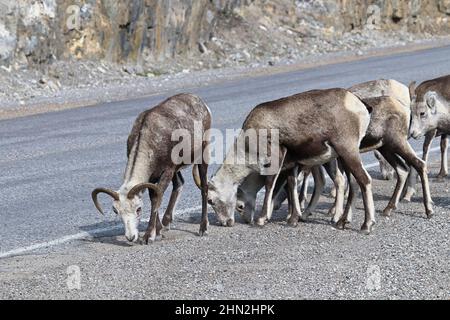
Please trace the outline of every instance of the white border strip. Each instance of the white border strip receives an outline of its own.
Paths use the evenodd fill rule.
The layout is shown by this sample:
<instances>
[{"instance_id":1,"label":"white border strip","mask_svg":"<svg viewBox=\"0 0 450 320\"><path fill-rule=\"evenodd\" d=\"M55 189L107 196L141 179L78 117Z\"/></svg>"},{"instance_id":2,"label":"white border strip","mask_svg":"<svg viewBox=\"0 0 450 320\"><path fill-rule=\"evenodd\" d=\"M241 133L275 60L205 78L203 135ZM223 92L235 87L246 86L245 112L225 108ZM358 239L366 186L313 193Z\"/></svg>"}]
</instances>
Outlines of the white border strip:
<instances>
[{"instance_id":1,"label":"white border strip","mask_svg":"<svg viewBox=\"0 0 450 320\"><path fill-rule=\"evenodd\" d=\"M6 252L0 253L0 259L4 258L18 255L45 248L48 248L64 244L71 241L94 238L94 236L100 234L108 232L115 231L123 229L123 225L116 225L116 226L94 229L88 232L86 231L75 234L62 237L51 241L39 243L32 245L24 247L11 250ZM189 208L190 209L181 210L176 213L179 215L185 215L203 208L200 206Z\"/></svg>"}]
</instances>

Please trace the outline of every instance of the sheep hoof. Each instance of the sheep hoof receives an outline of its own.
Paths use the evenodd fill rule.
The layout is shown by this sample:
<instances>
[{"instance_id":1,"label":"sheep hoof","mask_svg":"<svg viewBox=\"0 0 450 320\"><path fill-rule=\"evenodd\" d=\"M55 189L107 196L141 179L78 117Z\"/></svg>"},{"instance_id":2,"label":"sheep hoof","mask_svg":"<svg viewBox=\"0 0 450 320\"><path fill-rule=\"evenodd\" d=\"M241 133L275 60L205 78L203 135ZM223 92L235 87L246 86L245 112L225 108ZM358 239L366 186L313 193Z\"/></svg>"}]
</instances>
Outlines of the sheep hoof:
<instances>
[{"instance_id":1,"label":"sheep hoof","mask_svg":"<svg viewBox=\"0 0 450 320\"><path fill-rule=\"evenodd\" d=\"M403 197L403 200L407 202L411 202L412 195L413 197L415 193L415 190L413 189L408 189Z\"/></svg>"},{"instance_id":2,"label":"sheep hoof","mask_svg":"<svg viewBox=\"0 0 450 320\"><path fill-rule=\"evenodd\" d=\"M335 228L339 230L344 230L346 228L346 224L349 223L344 219L342 218L334 224Z\"/></svg>"},{"instance_id":3,"label":"sheep hoof","mask_svg":"<svg viewBox=\"0 0 450 320\"><path fill-rule=\"evenodd\" d=\"M200 227L200 229L198 233L199 236L202 237L207 236L208 234L207 228L205 227Z\"/></svg>"},{"instance_id":4,"label":"sheep hoof","mask_svg":"<svg viewBox=\"0 0 450 320\"><path fill-rule=\"evenodd\" d=\"M383 211L382 215L385 217L391 217L391 215L392 211L396 208L386 207Z\"/></svg>"},{"instance_id":5,"label":"sheep hoof","mask_svg":"<svg viewBox=\"0 0 450 320\"><path fill-rule=\"evenodd\" d=\"M291 217L287 222L287 224L289 227L296 228L298 225L298 218L297 218L295 216Z\"/></svg>"},{"instance_id":6,"label":"sheep hoof","mask_svg":"<svg viewBox=\"0 0 450 320\"><path fill-rule=\"evenodd\" d=\"M164 216L162 221L162 225L165 226L170 225L172 223L172 219L169 217L165 215Z\"/></svg>"},{"instance_id":7,"label":"sheep hoof","mask_svg":"<svg viewBox=\"0 0 450 320\"><path fill-rule=\"evenodd\" d=\"M442 170L438 173L437 178L439 179L443 179L448 176L448 172L444 171L446 170Z\"/></svg>"},{"instance_id":8,"label":"sheep hoof","mask_svg":"<svg viewBox=\"0 0 450 320\"><path fill-rule=\"evenodd\" d=\"M336 210L335 206L334 206L330 208L327 214L327 215L331 217L335 215L336 211Z\"/></svg>"},{"instance_id":9,"label":"sheep hoof","mask_svg":"<svg viewBox=\"0 0 450 320\"><path fill-rule=\"evenodd\" d=\"M262 218L258 218L256 221L256 225L260 227L263 227L266 223L267 219L263 217Z\"/></svg>"},{"instance_id":10,"label":"sheep hoof","mask_svg":"<svg viewBox=\"0 0 450 320\"><path fill-rule=\"evenodd\" d=\"M374 221L369 221L371 222L365 223L363 224L361 228L361 233L366 234L364 235L368 235L373 231L373 227L375 223Z\"/></svg>"},{"instance_id":11,"label":"sheep hoof","mask_svg":"<svg viewBox=\"0 0 450 320\"><path fill-rule=\"evenodd\" d=\"M146 232L143 238L143 242L147 245L150 243L154 243L157 239L157 236L155 232L149 233L151 232ZM160 235L159 237L161 237Z\"/></svg>"}]
</instances>

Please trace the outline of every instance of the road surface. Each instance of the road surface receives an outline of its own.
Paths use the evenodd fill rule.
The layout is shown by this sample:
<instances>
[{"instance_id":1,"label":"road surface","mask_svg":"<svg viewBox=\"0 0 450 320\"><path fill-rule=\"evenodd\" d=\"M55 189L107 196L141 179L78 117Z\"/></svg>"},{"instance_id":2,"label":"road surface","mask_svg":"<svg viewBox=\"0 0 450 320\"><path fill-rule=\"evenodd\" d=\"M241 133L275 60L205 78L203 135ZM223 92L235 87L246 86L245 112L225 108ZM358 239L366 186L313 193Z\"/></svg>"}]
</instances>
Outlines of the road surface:
<instances>
[{"instance_id":1,"label":"road surface","mask_svg":"<svg viewBox=\"0 0 450 320\"><path fill-rule=\"evenodd\" d=\"M109 272L108 261L119 263L112 269L125 270L134 258L152 262L138 273L131 273L132 289L125 294L120 290L122 297L179 298L204 298L207 291L201 293L201 288L192 289L192 293L179 287L176 281L176 274L191 275L182 285L195 285L194 276L208 276L199 280L205 287L212 286L212 297L232 298L257 297L267 294L267 298L350 297L358 297L360 290L352 291L351 285L341 284L348 289L341 291L336 279L328 276L348 273L350 284L357 269L364 274L373 263L376 268L389 265L389 248L398 244L407 259L399 269L404 270L401 289L395 284L386 291L374 291L382 297L425 297L428 292L432 297L449 298L449 212L446 199L448 182L435 182L433 192L438 193L436 204L437 217L430 222L423 218L423 209L419 202L402 205L409 211L387 223L382 221L372 236L364 237L351 231L339 233L329 228L323 215L318 214L317 221L295 230L282 227L282 221L259 231L242 225L229 229L210 226L210 237L199 239L192 234L198 227L192 223L179 221L179 225L190 232L172 231L164 242L151 246L129 247L120 236L122 229L115 215L99 216L90 199L91 190L99 186L119 188L126 160L126 139L135 118L142 111L157 104L167 97L183 90L163 95L0 121L0 267L1 297L41 297L43 290L28 291L27 286L44 288L56 297L118 297L111 293L116 286L109 278L117 275ZM405 53L266 76L236 80L190 90L204 98L213 113L214 127L222 130L239 128L248 112L259 103L312 89L349 86L377 78L392 78L405 83L424 80L450 73L450 46L428 50ZM280 261L287 261L291 251L296 253L296 258L311 259L306 253L316 255L308 270L297 270L295 279L283 278L284 282L269 286L256 284L250 293L231 288L241 271L256 276L250 269L259 270L262 283L277 270L260 264L266 251L281 255ZM200 195L186 170L186 183L177 212L186 221L199 215ZM81 265L91 281L84 292L68 290L64 282L66 269L70 264ZM377 210L381 210L391 192L392 183L374 181L379 188ZM229 260L231 266L228 273L218 274L216 268L208 269L199 275L195 268L213 261L221 266ZM420 283L417 268L428 261L434 265L425 267L429 283ZM160 271L152 276L153 255L163 265L171 270L166 278L162 266L156 268ZM341 241L349 241L343 252L333 249L329 252L322 247L326 243L333 247ZM294 285L291 291L285 288L302 278L307 277L307 290ZM291 264L279 266L279 273L292 274L288 270L297 268L294 260ZM141 283L165 282L150 293ZM381 242L388 247L383 253L370 251ZM367 259L352 267L355 253ZM372 155L364 155L364 162L371 165L374 161ZM423 236L410 235L410 228L417 228ZM236 269L236 261L247 261L240 271ZM411 141L415 150L421 150L421 142ZM436 246L429 252L422 247L435 242ZM193 246L184 253L177 252L178 247ZM195 245L205 246L205 252L197 252ZM26 266L31 269L18 272L13 271ZM208 260L208 254L219 254L214 259ZM314 292L314 279L321 284ZM96 277L93 270L104 270ZM157 288L168 290L157 295ZM104 206L108 207L109 199L103 199ZM392 221L413 219L399 222L397 227ZM238 242L241 236L250 242ZM292 242L281 241L285 235ZM226 246L227 239L236 246ZM301 251L302 243L310 249ZM304 228L312 229L302 235ZM225 282L215 281L223 276ZM425 292L422 285L431 287ZM328 270L317 270L325 265ZM325 254L319 259L317 252ZM94 235L95 240L85 240ZM409 242L413 249L407 251ZM170 266L172 259L178 263ZM276 241L266 243L275 237Z\"/></svg>"}]
</instances>

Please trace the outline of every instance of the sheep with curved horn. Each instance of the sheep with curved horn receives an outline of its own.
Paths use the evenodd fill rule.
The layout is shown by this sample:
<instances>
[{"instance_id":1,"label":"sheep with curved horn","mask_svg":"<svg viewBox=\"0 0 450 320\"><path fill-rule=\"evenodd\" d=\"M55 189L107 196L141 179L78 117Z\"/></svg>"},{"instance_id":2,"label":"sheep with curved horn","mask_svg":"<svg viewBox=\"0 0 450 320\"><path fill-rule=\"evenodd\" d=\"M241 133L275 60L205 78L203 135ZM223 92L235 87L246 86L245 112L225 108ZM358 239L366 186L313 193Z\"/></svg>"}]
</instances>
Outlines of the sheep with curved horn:
<instances>
[{"instance_id":1,"label":"sheep with curved horn","mask_svg":"<svg viewBox=\"0 0 450 320\"><path fill-rule=\"evenodd\" d=\"M199 180L195 182L201 187L202 203L202 218L199 233L200 237L206 234L208 225L207 206L207 177L208 163L204 156L209 143L206 133L211 127L211 112L205 103L197 96L190 94L179 94L168 99L157 106L140 114L135 122L127 142L127 153L128 159L123 184L117 192L106 188L97 188L92 193L92 199L97 209L103 214L98 198L98 194L106 194L113 198L113 211L121 217L125 227L125 235L128 241L136 243L139 239L138 227L142 214L143 201L142 197L145 190L149 190L151 209L150 221L143 242L154 241L161 236L161 230L165 227L169 228L173 218L173 214L184 183L181 169L193 164L199 170ZM182 149L182 161L174 160L174 154L181 157L180 152L177 153L180 141L174 138L172 134L178 130L185 133L182 138L187 137L192 140L187 143L191 150ZM168 205L161 224L158 211L161 204L163 195L171 181L173 188ZM200 141L195 138L201 135Z\"/></svg>"}]
</instances>

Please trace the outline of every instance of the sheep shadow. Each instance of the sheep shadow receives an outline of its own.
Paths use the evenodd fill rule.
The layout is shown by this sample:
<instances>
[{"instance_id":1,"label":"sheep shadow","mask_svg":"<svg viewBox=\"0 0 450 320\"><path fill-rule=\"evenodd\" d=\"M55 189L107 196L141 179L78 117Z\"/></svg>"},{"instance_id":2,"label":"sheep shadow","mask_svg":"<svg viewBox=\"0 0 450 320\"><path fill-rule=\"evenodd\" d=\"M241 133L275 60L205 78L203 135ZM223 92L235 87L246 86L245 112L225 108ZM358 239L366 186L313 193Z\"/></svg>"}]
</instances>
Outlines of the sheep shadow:
<instances>
[{"instance_id":1,"label":"sheep shadow","mask_svg":"<svg viewBox=\"0 0 450 320\"><path fill-rule=\"evenodd\" d=\"M131 246L125 241L117 239L117 237L123 235L125 231L121 222L100 222L96 223L79 227L80 230L87 233L89 237L80 240L80 241L92 243L104 243L126 247ZM140 226L141 228L142 222Z\"/></svg>"},{"instance_id":2,"label":"sheep shadow","mask_svg":"<svg viewBox=\"0 0 450 320\"><path fill-rule=\"evenodd\" d=\"M383 177L381 173L379 172L381 171L373 170L369 170L368 172L372 178L372 179L382 181L386 181Z\"/></svg>"},{"instance_id":3,"label":"sheep shadow","mask_svg":"<svg viewBox=\"0 0 450 320\"><path fill-rule=\"evenodd\" d=\"M437 206L438 206L444 209L450 209L450 201L448 197L432 196L432 199L436 207Z\"/></svg>"}]
</instances>

